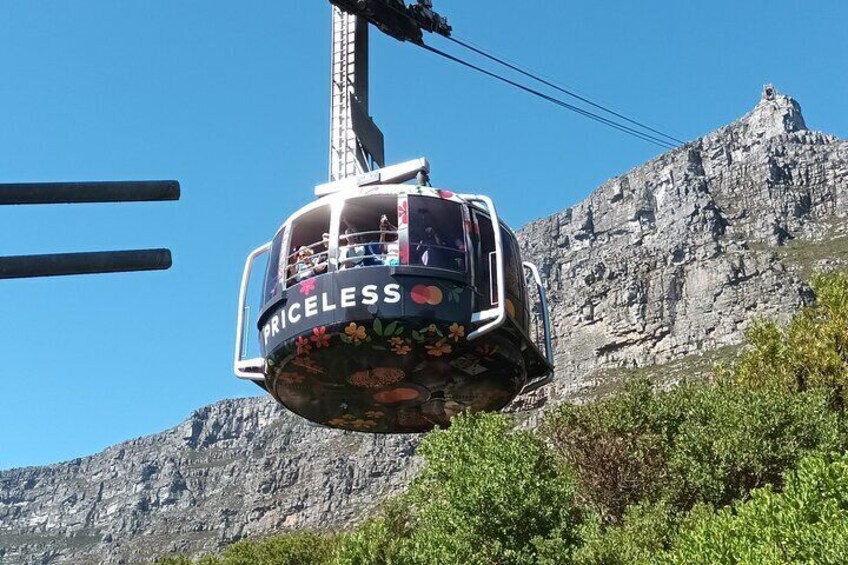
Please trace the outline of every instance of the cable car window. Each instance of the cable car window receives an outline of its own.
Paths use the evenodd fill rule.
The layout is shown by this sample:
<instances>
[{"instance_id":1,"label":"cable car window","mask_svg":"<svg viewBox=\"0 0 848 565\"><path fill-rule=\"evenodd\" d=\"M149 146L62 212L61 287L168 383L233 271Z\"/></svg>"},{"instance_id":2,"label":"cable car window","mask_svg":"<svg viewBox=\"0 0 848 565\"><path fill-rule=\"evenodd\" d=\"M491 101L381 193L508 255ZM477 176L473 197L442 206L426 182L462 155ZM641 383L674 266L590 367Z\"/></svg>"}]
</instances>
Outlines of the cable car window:
<instances>
[{"instance_id":1,"label":"cable car window","mask_svg":"<svg viewBox=\"0 0 848 565\"><path fill-rule=\"evenodd\" d=\"M474 219L476 227L478 251L477 256L479 278L477 282L478 289L482 292L485 305L496 305L497 299L497 286L496 279L493 275L496 267L494 234L491 221L489 217L474 210Z\"/></svg>"},{"instance_id":2,"label":"cable car window","mask_svg":"<svg viewBox=\"0 0 848 565\"><path fill-rule=\"evenodd\" d=\"M410 265L415 265L466 272L466 239L461 205L452 201L428 197L410 195L409 200L409 223Z\"/></svg>"},{"instance_id":3,"label":"cable car window","mask_svg":"<svg viewBox=\"0 0 848 565\"><path fill-rule=\"evenodd\" d=\"M393 195L377 195L351 199L346 202L341 217L339 249L339 269L348 269L358 267L390 265L399 265L399 251L397 197Z\"/></svg>"},{"instance_id":4,"label":"cable car window","mask_svg":"<svg viewBox=\"0 0 848 565\"><path fill-rule=\"evenodd\" d=\"M504 250L504 264L506 287L505 292L507 313L522 325L526 325L526 305L523 268L517 243L512 233L506 228L501 226L501 237ZM477 226L478 244L479 279L477 285L483 296L486 305L497 306L497 278L494 274L496 269L496 258L494 236L491 219L487 216L475 210L474 217Z\"/></svg>"},{"instance_id":5,"label":"cable car window","mask_svg":"<svg viewBox=\"0 0 848 565\"><path fill-rule=\"evenodd\" d=\"M329 231L331 210L329 206L323 206L305 213L293 220L291 230L291 239L288 250L285 273L286 286L288 287L327 271L329 252Z\"/></svg>"},{"instance_id":6,"label":"cable car window","mask_svg":"<svg viewBox=\"0 0 848 565\"><path fill-rule=\"evenodd\" d=\"M517 242L511 231L501 225L501 236L504 249L504 262L506 289L506 312L522 325L526 325L526 315L524 285L524 271Z\"/></svg>"},{"instance_id":7,"label":"cable car window","mask_svg":"<svg viewBox=\"0 0 848 565\"><path fill-rule=\"evenodd\" d=\"M281 251L285 235L285 229L282 229L273 240L268 263L265 280L264 299L264 304L278 296L281 288L280 281L285 281L285 265L283 260L281 263Z\"/></svg>"}]
</instances>

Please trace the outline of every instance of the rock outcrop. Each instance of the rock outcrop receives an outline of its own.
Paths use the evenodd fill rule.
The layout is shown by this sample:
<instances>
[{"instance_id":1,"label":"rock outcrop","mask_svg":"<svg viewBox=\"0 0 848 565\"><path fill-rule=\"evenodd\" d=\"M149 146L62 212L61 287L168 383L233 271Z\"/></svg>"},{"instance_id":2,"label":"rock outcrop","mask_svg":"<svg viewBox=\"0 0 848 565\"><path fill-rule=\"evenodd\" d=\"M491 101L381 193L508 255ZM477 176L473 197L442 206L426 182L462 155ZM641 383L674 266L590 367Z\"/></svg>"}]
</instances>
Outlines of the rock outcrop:
<instances>
[{"instance_id":1,"label":"rock outcrop","mask_svg":"<svg viewBox=\"0 0 848 565\"><path fill-rule=\"evenodd\" d=\"M410 436L373 436L311 427L267 398L227 400L197 411L181 425L163 433L116 445L97 455L43 468L23 468L0 473L0 563L51 564L136 563L169 552L212 551L239 538L294 528L342 528L406 485L418 468L413 457L416 439Z\"/></svg>"},{"instance_id":2,"label":"rock outcrop","mask_svg":"<svg viewBox=\"0 0 848 565\"><path fill-rule=\"evenodd\" d=\"M799 104L767 87L757 107L742 119L607 182L582 203L525 227L519 233L525 254L541 267L549 288L554 328L558 379L556 383L517 403L515 409L537 410L545 405L595 394L610 371L670 363L679 374L688 372L682 361L740 343L745 328L755 316L785 319L812 296L803 280L814 270L848 261L848 142L806 129ZM135 563L172 551L208 552L240 537L277 532L291 528L342 528L354 522L409 482L421 463L414 456L417 437L360 435L310 427L265 398L227 401L199 410L180 426L167 432L115 446L97 455L57 465L0 472L0 564Z\"/></svg>"},{"instance_id":3,"label":"rock outcrop","mask_svg":"<svg viewBox=\"0 0 848 565\"><path fill-rule=\"evenodd\" d=\"M585 375L602 368L638 367L661 363L739 343L746 325L755 317L785 319L811 297L805 281L813 269L848 257L848 142L807 129L797 102L767 86L757 107L744 118L605 183L583 202L549 218L533 222L520 231L524 254L537 263L549 285L559 382L523 404L537 405L549 398L561 398L593 384Z\"/></svg>"}]
</instances>

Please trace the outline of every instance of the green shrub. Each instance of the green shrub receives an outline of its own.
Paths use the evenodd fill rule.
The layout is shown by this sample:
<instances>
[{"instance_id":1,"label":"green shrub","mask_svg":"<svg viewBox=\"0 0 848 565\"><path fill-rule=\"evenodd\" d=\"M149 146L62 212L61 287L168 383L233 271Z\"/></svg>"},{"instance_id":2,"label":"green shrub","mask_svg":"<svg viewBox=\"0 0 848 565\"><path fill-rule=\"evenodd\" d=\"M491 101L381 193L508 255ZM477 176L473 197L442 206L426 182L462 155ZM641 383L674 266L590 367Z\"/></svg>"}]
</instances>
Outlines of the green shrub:
<instances>
[{"instance_id":1,"label":"green shrub","mask_svg":"<svg viewBox=\"0 0 848 565\"><path fill-rule=\"evenodd\" d=\"M676 530L678 519L677 514L665 503L654 504L644 503L628 507L620 524L612 526L605 526L597 519L588 521L584 524L582 533L585 543L575 554L575 562L585 565L639 565L648 564L655 555L667 549L669 540Z\"/></svg>"},{"instance_id":2,"label":"green shrub","mask_svg":"<svg viewBox=\"0 0 848 565\"><path fill-rule=\"evenodd\" d=\"M828 410L828 396L817 391L795 394L766 390L760 391L740 390L724 386L688 387L669 397L684 400L673 408L682 420L668 459L669 479L664 495L677 511L687 510L699 502L722 506L744 497L753 489L769 484L780 487L782 473L795 466L802 457L816 451L840 449L843 445L839 416Z\"/></svg>"},{"instance_id":3,"label":"green shrub","mask_svg":"<svg viewBox=\"0 0 848 565\"><path fill-rule=\"evenodd\" d=\"M824 456L812 457L802 461L797 471L788 474L784 491L779 494L769 487L753 491L751 500L716 512L697 516L683 526L675 541L673 550L656 558L655 563L670 565L715 565L744 563L750 565L799 564L844 564L848 555L848 455L841 455L831 462Z\"/></svg>"},{"instance_id":4,"label":"green shrub","mask_svg":"<svg viewBox=\"0 0 848 565\"><path fill-rule=\"evenodd\" d=\"M332 563L336 565L365 565L380 564L391 565L404 563L402 548L411 535L409 524L410 518L408 504L405 496L399 496L389 501L376 516L364 522L354 529L339 535L334 549Z\"/></svg>"},{"instance_id":5,"label":"green shrub","mask_svg":"<svg viewBox=\"0 0 848 565\"><path fill-rule=\"evenodd\" d=\"M331 536L307 532L297 532L274 537L259 541L241 541L225 548L220 558L220 565L322 565L330 562L333 540Z\"/></svg>"},{"instance_id":6,"label":"green shrub","mask_svg":"<svg viewBox=\"0 0 848 565\"><path fill-rule=\"evenodd\" d=\"M576 474L579 483L578 492L581 502L590 506L606 524L619 521L629 505L644 499L656 499L667 476L666 462L670 443L663 430L674 426L661 420L662 414L657 408L657 398L647 381L639 380L628 384L622 394L584 406L563 405L549 414L542 423L542 434L549 440L555 451Z\"/></svg>"},{"instance_id":7,"label":"green shrub","mask_svg":"<svg viewBox=\"0 0 848 565\"><path fill-rule=\"evenodd\" d=\"M620 523L628 507L635 504L665 502L672 512L684 512L699 502L722 506L765 484L780 484L781 474L805 455L814 451L840 449L843 444L839 417L828 408L828 396L818 391L794 394L772 389L752 390L712 384L686 384L668 392L653 393L646 382L630 384L623 394L585 406L566 406L553 412L544 423L543 431L556 452L577 474L579 499L593 509L607 525Z\"/></svg>"},{"instance_id":8,"label":"green shrub","mask_svg":"<svg viewBox=\"0 0 848 565\"><path fill-rule=\"evenodd\" d=\"M182 555L172 555L159 558L154 563L154 565L193 565L193 562L188 558Z\"/></svg>"},{"instance_id":9,"label":"green shrub","mask_svg":"<svg viewBox=\"0 0 848 565\"><path fill-rule=\"evenodd\" d=\"M167 556L154 561L156 565L329 565L335 537L309 532L296 532L259 540L246 540L238 542L225 548L219 557L205 557L193 561L181 555Z\"/></svg>"},{"instance_id":10,"label":"green shrub","mask_svg":"<svg viewBox=\"0 0 848 565\"><path fill-rule=\"evenodd\" d=\"M780 388L784 390L802 391L812 389L822 389L833 395L833 399L841 410L844 406L848 381L848 276L841 274L819 274L811 284L817 300L812 305L801 309L785 329L781 329L772 322L762 322L755 324L747 334L748 347L736 365L724 371L724 377L737 384L753 388Z\"/></svg>"},{"instance_id":11,"label":"green shrub","mask_svg":"<svg viewBox=\"0 0 848 565\"><path fill-rule=\"evenodd\" d=\"M407 497L412 507L411 537L403 544L403 557L406 563L520 564L527 563L567 563L576 543L579 520L573 500L573 482L558 469L550 453L534 433L513 430L513 425L506 417L495 413L457 416L449 430L431 432L421 443L418 452L428 462L412 485Z\"/></svg>"}]
</instances>

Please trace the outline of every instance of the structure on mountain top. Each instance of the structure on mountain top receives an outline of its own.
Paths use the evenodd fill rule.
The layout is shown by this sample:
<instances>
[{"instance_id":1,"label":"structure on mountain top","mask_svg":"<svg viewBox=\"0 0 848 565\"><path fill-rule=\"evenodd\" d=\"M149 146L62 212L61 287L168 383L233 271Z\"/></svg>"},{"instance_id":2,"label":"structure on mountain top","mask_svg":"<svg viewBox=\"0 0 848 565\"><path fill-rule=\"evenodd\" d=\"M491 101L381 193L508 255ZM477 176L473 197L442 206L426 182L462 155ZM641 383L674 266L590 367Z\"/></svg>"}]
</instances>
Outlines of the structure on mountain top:
<instances>
[{"instance_id":1,"label":"structure on mountain top","mask_svg":"<svg viewBox=\"0 0 848 565\"><path fill-rule=\"evenodd\" d=\"M544 288L536 266L522 261L514 232L500 220L494 203L487 195L459 194L430 186L426 158L386 167L382 134L368 113L368 23L399 40L422 44L424 31L449 36L452 29L427 0L408 7L402 0L333 0L333 51L331 89L330 183L315 187L316 201L290 216L271 240L248 255L240 290L234 365L236 375L256 382L290 410L320 425L367 432L421 432L448 425L452 416L463 411L500 410L521 393L527 393L549 382L553 374L550 328ZM255 259L268 255L260 314L252 319L246 309L247 288ZM257 323L261 357L246 358L246 322ZM534 317L530 296L539 297Z\"/></svg>"}]
</instances>

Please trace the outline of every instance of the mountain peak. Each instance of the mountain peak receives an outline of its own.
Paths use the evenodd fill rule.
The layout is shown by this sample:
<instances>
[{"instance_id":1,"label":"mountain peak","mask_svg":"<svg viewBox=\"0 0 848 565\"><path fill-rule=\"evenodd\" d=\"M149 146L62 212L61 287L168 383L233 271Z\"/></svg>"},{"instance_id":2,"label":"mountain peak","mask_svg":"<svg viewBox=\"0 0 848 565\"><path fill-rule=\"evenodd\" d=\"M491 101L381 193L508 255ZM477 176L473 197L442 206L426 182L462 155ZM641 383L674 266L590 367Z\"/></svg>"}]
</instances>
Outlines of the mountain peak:
<instances>
[{"instance_id":1,"label":"mountain peak","mask_svg":"<svg viewBox=\"0 0 848 565\"><path fill-rule=\"evenodd\" d=\"M799 103L791 97L778 92L774 85L768 84L764 86L760 100L755 109L740 120L748 126L750 135L757 137L771 138L780 135L808 129L807 128Z\"/></svg>"}]
</instances>

